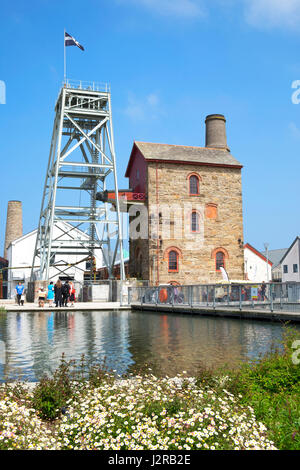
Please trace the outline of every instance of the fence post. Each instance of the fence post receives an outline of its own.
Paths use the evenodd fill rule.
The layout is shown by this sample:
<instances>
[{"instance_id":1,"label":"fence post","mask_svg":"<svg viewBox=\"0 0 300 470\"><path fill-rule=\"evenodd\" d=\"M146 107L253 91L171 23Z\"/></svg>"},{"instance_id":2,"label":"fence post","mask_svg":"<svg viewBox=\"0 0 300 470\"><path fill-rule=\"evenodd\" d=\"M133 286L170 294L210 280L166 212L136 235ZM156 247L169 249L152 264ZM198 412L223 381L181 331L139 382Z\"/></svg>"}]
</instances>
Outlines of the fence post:
<instances>
[{"instance_id":1,"label":"fence post","mask_svg":"<svg viewBox=\"0 0 300 470\"><path fill-rule=\"evenodd\" d=\"M215 295L215 287L216 287L214 284L213 289L213 306L214 310L216 306Z\"/></svg>"},{"instance_id":2,"label":"fence post","mask_svg":"<svg viewBox=\"0 0 300 470\"><path fill-rule=\"evenodd\" d=\"M131 292L132 288L130 285L128 288L128 305L131 305Z\"/></svg>"},{"instance_id":3,"label":"fence post","mask_svg":"<svg viewBox=\"0 0 300 470\"><path fill-rule=\"evenodd\" d=\"M188 302L190 307L192 307L193 303L193 286L188 286Z\"/></svg>"},{"instance_id":4,"label":"fence post","mask_svg":"<svg viewBox=\"0 0 300 470\"><path fill-rule=\"evenodd\" d=\"M242 310L242 289L240 284L239 286L239 306L241 312Z\"/></svg>"},{"instance_id":5,"label":"fence post","mask_svg":"<svg viewBox=\"0 0 300 470\"><path fill-rule=\"evenodd\" d=\"M229 307L230 303L229 290L229 284L227 287L227 304Z\"/></svg>"},{"instance_id":6,"label":"fence post","mask_svg":"<svg viewBox=\"0 0 300 470\"><path fill-rule=\"evenodd\" d=\"M282 282L280 285L280 309L282 310L283 309L282 302Z\"/></svg>"},{"instance_id":7,"label":"fence post","mask_svg":"<svg viewBox=\"0 0 300 470\"><path fill-rule=\"evenodd\" d=\"M209 306L209 287L207 284L207 306Z\"/></svg>"},{"instance_id":8,"label":"fence post","mask_svg":"<svg viewBox=\"0 0 300 470\"><path fill-rule=\"evenodd\" d=\"M120 281L120 308L123 304L123 288L122 281Z\"/></svg>"},{"instance_id":9,"label":"fence post","mask_svg":"<svg viewBox=\"0 0 300 470\"><path fill-rule=\"evenodd\" d=\"M270 309L272 313L273 311L273 295L272 288L272 284L269 284L269 288L270 302Z\"/></svg>"}]
</instances>

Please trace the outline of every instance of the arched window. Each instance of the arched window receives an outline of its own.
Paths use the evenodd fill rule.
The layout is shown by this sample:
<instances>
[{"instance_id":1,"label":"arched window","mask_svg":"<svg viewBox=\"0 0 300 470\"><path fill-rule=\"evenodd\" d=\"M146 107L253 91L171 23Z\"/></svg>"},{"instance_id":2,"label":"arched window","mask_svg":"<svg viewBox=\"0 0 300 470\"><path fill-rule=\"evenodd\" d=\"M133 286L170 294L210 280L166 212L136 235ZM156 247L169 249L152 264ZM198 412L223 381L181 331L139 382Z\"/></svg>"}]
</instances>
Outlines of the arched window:
<instances>
[{"instance_id":1,"label":"arched window","mask_svg":"<svg viewBox=\"0 0 300 470\"><path fill-rule=\"evenodd\" d=\"M225 256L223 252L219 251L216 254L216 271L220 271L221 266L222 267L225 268Z\"/></svg>"},{"instance_id":2,"label":"arched window","mask_svg":"<svg viewBox=\"0 0 300 470\"><path fill-rule=\"evenodd\" d=\"M199 213L196 211L192 211L190 218L191 218L191 225L190 223L191 228L191 232L196 232L197 234L200 230L200 220Z\"/></svg>"},{"instance_id":3,"label":"arched window","mask_svg":"<svg viewBox=\"0 0 300 470\"><path fill-rule=\"evenodd\" d=\"M199 190L199 178L195 175L191 175L189 178L189 194L192 195L199 195L200 191Z\"/></svg>"},{"instance_id":4,"label":"arched window","mask_svg":"<svg viewBox=\"0 0 300 470\"><path fill-rule=\"evenodd\" d=\"M178 262L179 256L177 252L173 250L171 250L168 255L168 271L171 272L178 272L179 268L179 264Z\"/></svg>"}]
</instances>

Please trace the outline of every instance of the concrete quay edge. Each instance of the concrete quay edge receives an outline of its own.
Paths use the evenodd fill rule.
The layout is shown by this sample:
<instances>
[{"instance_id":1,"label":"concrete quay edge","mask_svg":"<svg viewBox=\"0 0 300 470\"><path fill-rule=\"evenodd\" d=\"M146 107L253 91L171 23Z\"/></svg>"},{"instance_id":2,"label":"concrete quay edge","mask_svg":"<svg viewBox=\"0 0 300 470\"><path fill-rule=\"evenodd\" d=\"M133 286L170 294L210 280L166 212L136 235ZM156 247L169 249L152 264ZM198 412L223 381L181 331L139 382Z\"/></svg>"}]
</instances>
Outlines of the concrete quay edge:
<instances>
[{"instance_id":1,"label":"concrete quay edge","mask_svg":"<svg viewBox=\"0 0 300 470\"><path fill-rule=\"evenodd\" d=\"M229 309L214 307L199 306L193 307L185 305L159 305L132 303L130 308L133 310L138 310L146 312L149 311L154 312L185 314L231 318L257 320L271 321L288 322L300 322L300 312L280 311L273 311L244 309L242 310L232 307Z\"/></svg>"},{"instance_id":2,"label":"concrete quay edge","mask_svg":"<svg viewBox=\"0 0 300 470\"><path fill-rule=\"evenodd\" d=\"M7 313L12 312L40 312L69 311L103 311L112 310L116 311L121 310L130 310L130 306L121 306L119 302L78 302L73 306L61 307L57 307L54 305L50 307L48 305L44 307L38 307L38 304L28 303L24 304L24 306L19 306L14 303L2 303L0 300L0 308L3 307Z\"/></svg>"}]
</instances>

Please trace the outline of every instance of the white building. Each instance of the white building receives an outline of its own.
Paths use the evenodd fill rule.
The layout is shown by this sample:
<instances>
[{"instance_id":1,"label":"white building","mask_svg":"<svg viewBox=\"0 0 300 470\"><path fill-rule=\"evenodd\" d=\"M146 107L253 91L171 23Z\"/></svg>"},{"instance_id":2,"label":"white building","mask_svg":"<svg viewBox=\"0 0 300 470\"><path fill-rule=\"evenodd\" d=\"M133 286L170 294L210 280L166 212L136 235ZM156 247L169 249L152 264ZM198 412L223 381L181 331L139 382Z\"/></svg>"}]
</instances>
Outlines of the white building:
<instances>
[{"instance_id":1,"label":"white building","mask_svg":"<svg viewBox=\"0 0 300 470\"><path fill-rule=\"evenodd\" d=\"M282 282L300 282L300 238L298 235L294 241L281 260L282 274Z\"/></svg>"},{"instance_id":2,"label":"white building","mask_svg":"<svg viewBox=\"0 0 300 470\"><path fill-rule=\"evenodd\" d=\"M263 254L247 243L244 247L244 257L245 275L246 279L255 283L261 283L262 281L269 282L272 280L272 262L266 258Z\"/></svg>"},{"instance_id":3,"label":"white building","mask_svg":"<svg viewBox=\"0 0 300 470\"><path fill-rule=\"evenodd\" d=\"M37 229L13 241L9 246L7 250L7 257L9 264L9 268L15 268L8 270L8 298L13 298L15 295L15 287L20 280L26 284L30 279L31 269L37 234ZM52 261L57 267L51 265L49 279L55 282L61 276L67 276L78 282L83 282L84 273L88 268L86 261L80 262L84 257L81 255L63 255L57 254ZM72 244L74 244L74 237L78 245L80 249L80 242L89 239L88 235L78 229L74 228L69 234L65 233L70 229L70 225L66 222L59 222L54 227L53 231L55 237L60 234L64 234L64 239L73 237ZM98 269L103 266L102 251L95 249L96 267ZM34 271L39 271L38 268Z\"/></svg>"},{"instance_id":4,"label":"white building","mask_svg":"<svg viewBox=\"0 0 300 470\"><path fill-rule=\"evenodd\" d=\"M273 263L272 270L272 280L276 282L282 282L282 270L281 259L284 257L285 253L289 250L286 248L282 249L268 250L268 259ZM266 256L266 252L264 251L261 253L265 256Z\"/></svg>"}]
</instances>

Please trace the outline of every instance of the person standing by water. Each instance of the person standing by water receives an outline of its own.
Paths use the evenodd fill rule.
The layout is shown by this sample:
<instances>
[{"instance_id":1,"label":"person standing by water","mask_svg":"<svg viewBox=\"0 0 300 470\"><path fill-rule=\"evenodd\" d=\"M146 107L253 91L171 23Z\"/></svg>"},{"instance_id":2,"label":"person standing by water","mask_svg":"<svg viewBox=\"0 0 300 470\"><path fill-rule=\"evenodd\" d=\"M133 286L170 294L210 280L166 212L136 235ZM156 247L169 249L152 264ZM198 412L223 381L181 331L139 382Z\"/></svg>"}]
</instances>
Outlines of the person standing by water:
<instances>
[{"instance_id":1,"label":"person standing by water","mask_svg":"<svg viewBox=\"0 0 300 470\"><path fill-rule=\"evenodd\" d=\"M55 299L56 307L61 307L62 305L62 284L60 280L58 280L55 285L54 288Z\"/></svg>"},{"instance_id":2,"label":"person standing by water","mask_svg":"<svg viewBox=\"0 0 300 470\"><path fill-rule=\"evenodd\" d=\"M263 281L261 287L261 295L262 301L265 301L266 299L266 286L267 288L265 281Z\"/></svg>"},{"instance_id":3,"label":"person standing by water","mask_svg":"<svg viewBox=\"0 0 300 470\"><path fill-rule=\"evenodd\" d=\"M21 296L23 295L24 289L25 288L23 284L20 281L16 287L17 301L17 302L20 307L21 303Z\"/></svg>"},{"instance_id":4,"label":"person standing by water","mask_svg":"<svg viewBox=\"0 0 300 470\"><path fill-rule=\"evenodd\" d=\"M63 306L67 307L69 305L67 305L70 295L70 286L67 280L62 287L62 302Z\"/></svg>"},{"instance_id":5,"label":"person standing by water","mask_svg":"<svg viewBox=\"0 0 300 470\"><path fill-rule=\"evenodd\" d=\"M51 307L54 299L54 286L52 280L48 286L48 291L47 298L49 302L49 306Z\"/></svg>"},{"instance_id":6,"label":"person standing by water","mask_svg":"<svg viewBox=\"0 0 300 470\"><path fill-rule=\"evenodd\" d=\"M42 287L39 289L38 306L40 307L44 307L45 303L45 300L47 295L46 291L44 287Z\"/></svg>"},{"instance_id":7,"label":"person standing by water","mask_svg":"<svg viewBox=\"0 0 300 470\"><path fill-rule=\"evenodd\" d=\"M69 283L70 287L70 296L71 306L74 306L74 302L76 301L75 294L76 293L74 284L72 281Z\"/></svg>"}]
</instances>

